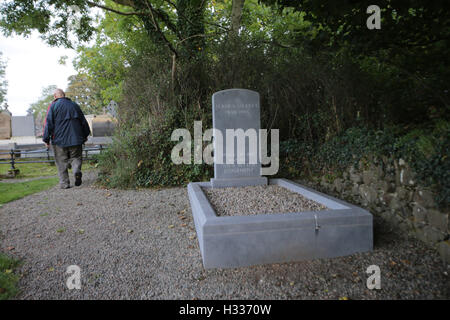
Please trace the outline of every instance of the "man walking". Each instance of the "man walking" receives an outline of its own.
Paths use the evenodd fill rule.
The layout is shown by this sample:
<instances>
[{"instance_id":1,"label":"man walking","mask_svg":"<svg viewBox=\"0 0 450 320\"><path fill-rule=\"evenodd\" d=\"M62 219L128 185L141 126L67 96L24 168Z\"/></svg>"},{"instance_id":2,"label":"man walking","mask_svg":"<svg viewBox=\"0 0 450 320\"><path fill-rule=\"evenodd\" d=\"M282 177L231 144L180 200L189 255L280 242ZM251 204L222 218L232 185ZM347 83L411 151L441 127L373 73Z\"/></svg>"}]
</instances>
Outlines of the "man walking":
<instances>
[{"instance_id":1,"label":"man walking","mask_svg":"<svg viewBox=\"0 0 450 320\"><path fill-rule=\"evenodd\" d=\"M75 186L80 186L82 182L82 174L81 170L82 162L82 146L87 140L87 138L90 133L90 129L85 117L78 104L65 97L65 93L60 89L56 89L54 93L54 99L48 110L44 129L43 140L48 148L51 140L55 156L55 160L57 165L60 183L60 188L65 189L70 188L70 182L68 172L68 166L70 162L75 178Z\"/></svg>"}]
</instances>

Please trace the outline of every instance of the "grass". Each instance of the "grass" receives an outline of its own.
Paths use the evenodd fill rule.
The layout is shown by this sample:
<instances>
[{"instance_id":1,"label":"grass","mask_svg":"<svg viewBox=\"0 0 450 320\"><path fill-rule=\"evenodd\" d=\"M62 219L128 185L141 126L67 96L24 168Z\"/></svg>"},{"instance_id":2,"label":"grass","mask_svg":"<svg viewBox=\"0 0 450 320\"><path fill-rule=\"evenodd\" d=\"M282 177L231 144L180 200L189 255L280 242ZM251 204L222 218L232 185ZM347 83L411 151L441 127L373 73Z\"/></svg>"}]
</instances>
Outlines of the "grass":
<instances>
[{"instance_id":1,"label":"grass","mask_svg":"<svg viewBox=\"0 0 450 320\"><path fill-rule=\"evenodd\" d=\"M57 175L57 169L55 165L47 163L18 163L20 164L15 164L15 168L20 169L20 174L16 176L17 179L32 178L46 176L50 176ZM82 167L83 171L86 171L95 168L95 165L89 161L83 161L83 165ZM10 168L10 164L0 164L0 175L6 175ZM17 161L24 161L24 159L17 159Z\"/></svg>"},{"instance_id":2,"label":"grass","mask_svg":"<svg viewBox=\"0 0 450 320\"><path fill-rule=\"evenodd\" d=\"M0 205L22 198L28 195L48 189L54 186L58 183L58 178L47 178L25 182L9 183L0 183Z\"/></svg>"},{"instance_id":3,"label":"grass","mask_svg":"<svg viewBox=\"0 0 450 320\"><path fill-rule=\"evenodd\" d=\"M2 253L0 253L0 300L5 300L10 299L16 296L19 291L16 286L19 279L19 276L13 273L14 268L15 268L21 263L17 260L13 259Z\"/></svg>"},{"instance_id":4,"label":"grass","mask_svg":"<svg viewBox=\"0 0 450 320\"><path fill-rule=\"evenodd\" d=\"M57 169L55 165L51 165L47 163L30 163L22 164L18 163L20 164L15 164L15 167L20 170L20 174L15 177L18 179L28 178L32 178L44 176L48 176L57 175ZM3 171L7 172L10 167L8 164L6 169L4 167Z\"/></svg>"}]
</instances>

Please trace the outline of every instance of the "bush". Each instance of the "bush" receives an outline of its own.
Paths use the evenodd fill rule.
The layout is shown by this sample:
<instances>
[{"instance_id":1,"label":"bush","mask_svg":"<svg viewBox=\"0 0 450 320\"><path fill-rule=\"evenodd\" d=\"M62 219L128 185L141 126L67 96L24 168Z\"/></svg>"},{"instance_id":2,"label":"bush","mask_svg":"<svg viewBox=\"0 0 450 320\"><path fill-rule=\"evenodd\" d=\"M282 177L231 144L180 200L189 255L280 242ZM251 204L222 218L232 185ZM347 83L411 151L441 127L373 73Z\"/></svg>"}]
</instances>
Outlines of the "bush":
<instances>
[{"instance_id":1,"label":"bush","mask_svg":"<svg viewBox=\"0 0 450 320\"><path fill-rule=\"evenodd\" d=\"M153 125L146 124L125 129L121 128L116 136L112 145L99 159L100 172L99 177L102 184L109 187L129 188L142 187L184 185L191 181L202 181L211 177L212 167L205 164L177 165L173 164L171 158L171 151L178 142L171 141L172 131L176 128L182 128L178 113L173 110L168 110L162 118L155 119ZM186 127L190 132L193 137L193 128Z\"/></svg>"}]
</instances>

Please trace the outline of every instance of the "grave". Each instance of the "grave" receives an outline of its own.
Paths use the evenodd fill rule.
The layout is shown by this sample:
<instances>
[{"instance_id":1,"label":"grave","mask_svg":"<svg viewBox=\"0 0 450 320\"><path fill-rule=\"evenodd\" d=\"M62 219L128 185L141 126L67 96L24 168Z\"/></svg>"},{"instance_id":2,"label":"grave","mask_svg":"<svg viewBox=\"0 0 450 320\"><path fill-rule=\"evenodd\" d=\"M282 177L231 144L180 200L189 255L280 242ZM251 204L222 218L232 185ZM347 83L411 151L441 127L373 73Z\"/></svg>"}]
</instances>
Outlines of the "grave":
<instances>
[{"instance_id":1,"label":"grave","mask_svg":"<svg viewBox=\"0 0 450 320\"><path fill-rule=\"evenodd\" d=\"M96 115L92 120L92 129L91 133L93 137L108 137L113 135L116 124L116 120L109 115Z\"/></svg>"},{"instance_id":2,"label":"grave","mask_svg":"<svg viewBox=\"0 0 450 320\"><path fill-rule=\"evenodd\" d=\"M84 115L88 123L92 137L109 137L113 135L117 122L117 120L108 114L98 115L88 114L90 115Z\"/></svg>"},{"instance_id":3,"label":"grave","mask_svg":"<svg viewBox=\"0 0 450 320\"><path fill-rule=\"evenodd\" d=\"M11 137L11 114L7 111L1 111L0 114L0 139L10 139Z\"/></svg>"},{"instance_id":4,"label":"grave","mask_svg":"<svg viewBox=\"0 0 450 320\"><path fill-rule=\"evenodd\" d=\"M28 115L26 116L14 116L13 115L11 124L12 128L12 137L35 137L35 124L33 115Z\"/></svg>"},{"instance_id":5,"label":"grave","mask_svg":"<svg viewBox=\"0 0 450 320\"><path fill-rule=\"evenodd\" d=\"M249 161L255 151L251 148L250 137L247 137L245 143L245 153L238 155L236 147L230 156L228 148L222 155L217 150L219 142L214 139L214 178L207 182L192 182L188 184L188 193L203 262L204 268L229 268L271 263L276 263L343 256L359 252L371 251L373 247L373 235L372 214L358 207L285 179L269 179L261 176L261 162ZM224 216L218 216L203 190L214 188L261 186L269 184L281 186L325 207L321 210L297 212ZM222 133L225 146L227 134L223 131L229 129L258 130L260 126L260 112L259 93L242 89L231 89L215 93L212 98L213 110L213 127ZM258 153L261 152L260 140L256 140ZM234 160L234 165L227 162L227 155L229 160ZM241 163L245 154L245 163Z\"/></svg>"}]
</instances>

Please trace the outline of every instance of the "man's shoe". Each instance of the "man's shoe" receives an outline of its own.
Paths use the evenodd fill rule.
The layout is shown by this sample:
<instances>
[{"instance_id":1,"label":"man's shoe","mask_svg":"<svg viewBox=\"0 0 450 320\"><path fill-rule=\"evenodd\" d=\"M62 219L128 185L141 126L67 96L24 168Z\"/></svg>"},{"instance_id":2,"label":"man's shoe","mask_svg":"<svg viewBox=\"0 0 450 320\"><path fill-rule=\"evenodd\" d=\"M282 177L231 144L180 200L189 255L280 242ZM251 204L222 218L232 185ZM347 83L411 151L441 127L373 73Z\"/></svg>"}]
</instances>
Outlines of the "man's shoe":
<instances>
[{"instance_id":1,"label":"man's shoe","mask_svg":"<svg viewBox=\"0 0 450 320\"><path fill-rule=\"evenodd\" d=\"M82 183L82 173L80 172L78 173L76 173L75 176L75 186L80 186Z\"/></svg>"},{"instance_id":2,"label":"man's shoe","mask_svg":"<svg viewBox=\"0 0 450 320\"><path fill-rule=\"evenodd\" d=\"M61 185L60 188L63 189L69 189L70 187L70 185Z\"/></svg>"}]
</instances>

